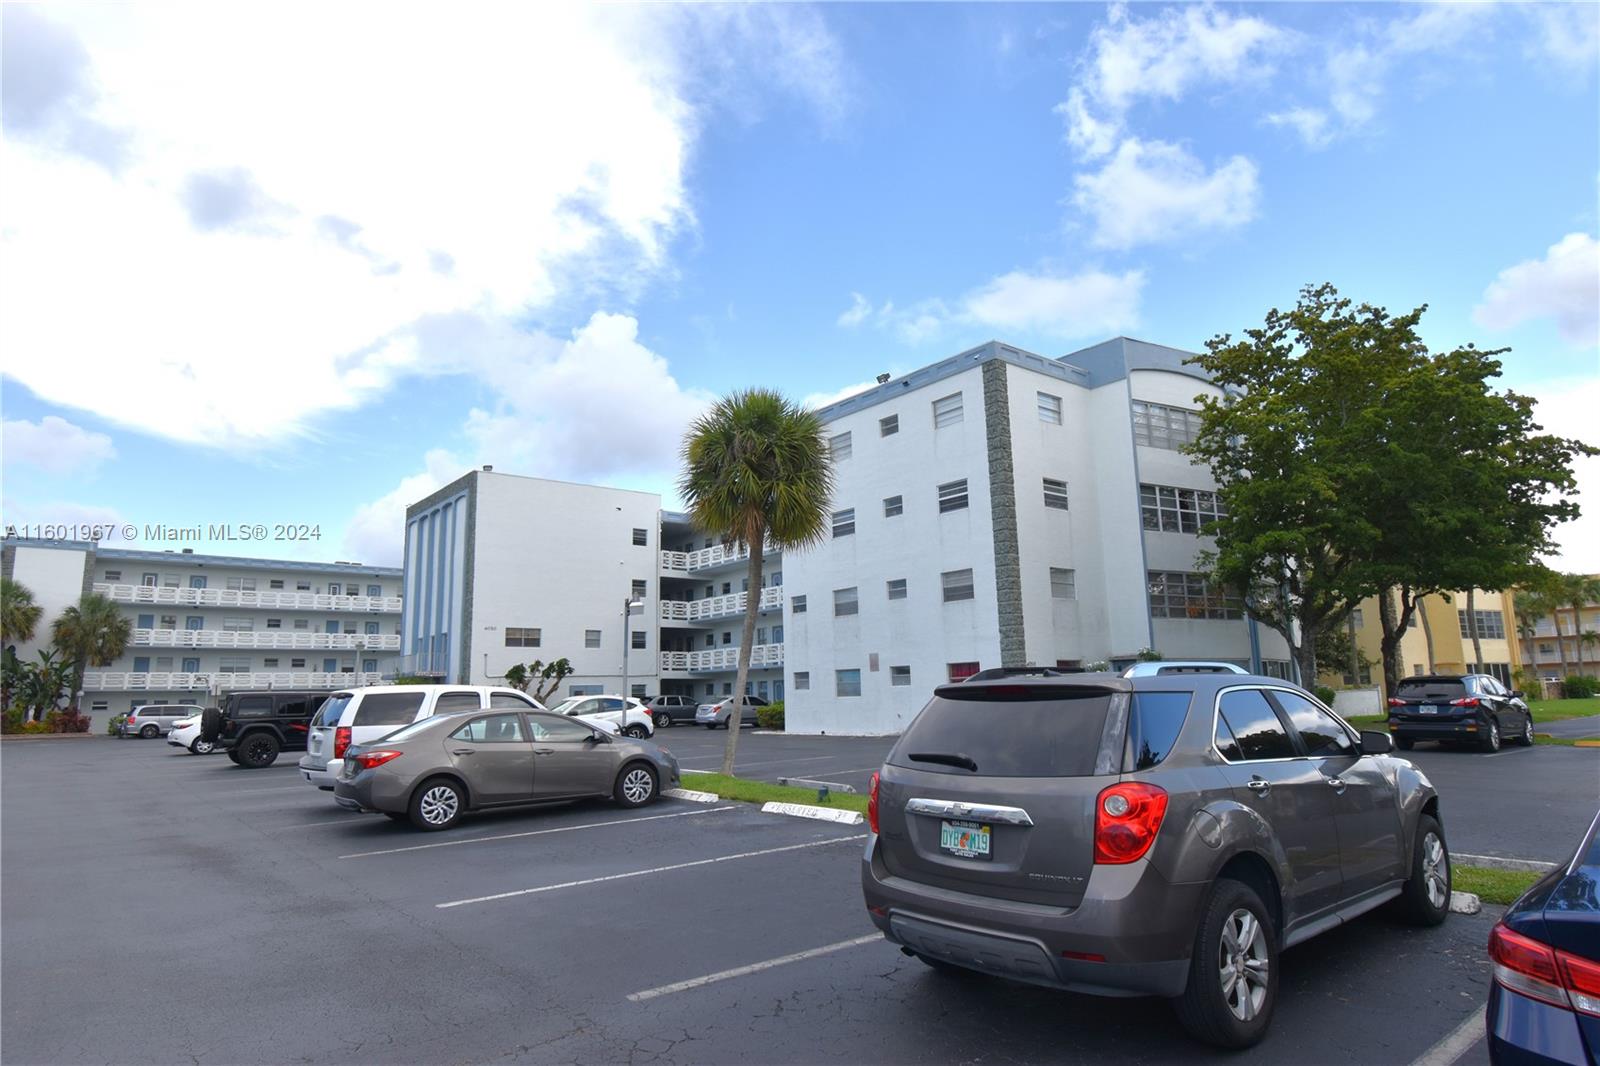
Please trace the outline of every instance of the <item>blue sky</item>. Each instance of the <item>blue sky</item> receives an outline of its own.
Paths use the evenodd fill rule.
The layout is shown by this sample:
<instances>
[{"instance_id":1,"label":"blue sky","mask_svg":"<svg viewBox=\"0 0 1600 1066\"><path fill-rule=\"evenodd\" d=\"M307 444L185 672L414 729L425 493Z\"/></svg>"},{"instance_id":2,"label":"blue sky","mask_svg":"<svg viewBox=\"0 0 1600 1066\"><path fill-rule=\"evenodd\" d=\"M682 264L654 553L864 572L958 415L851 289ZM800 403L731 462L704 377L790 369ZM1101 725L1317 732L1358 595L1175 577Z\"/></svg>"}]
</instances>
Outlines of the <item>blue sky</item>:
<instances>
[{"instance_id":1,"label":"blue sky","mask_svg":"<svg viewBox=\"0 0 1600 1066\"><path fill-rule=\"evenodd\" d=\"M4 522L312 523L320 541L249 546L251 553L394 562L404 504L480 462L515 472L671 492L680 429L712 395L758 383L814 400L994 338L1056 356L1120 333L1194 350L1219 331L1241 331L1315 281L1398 311L1425 302L1430 345L1510 346L1505 383L1538 396L1549 428L1599 442L1588 416L1599 402L1600 15L1593 5L832 5L820 7L612 8L547 12L481 5L448 21L387 12L381 41L357 7L307 28L239 5L216 11L61 6L4 8L3 279ZM1600 571L1600 523L1594 516L1562 533L1564 566ZM1588 462L1584 503L1600 517L1600 470ZM261 56L293 55L293 75Z\"/></svg>"}]
</instances>

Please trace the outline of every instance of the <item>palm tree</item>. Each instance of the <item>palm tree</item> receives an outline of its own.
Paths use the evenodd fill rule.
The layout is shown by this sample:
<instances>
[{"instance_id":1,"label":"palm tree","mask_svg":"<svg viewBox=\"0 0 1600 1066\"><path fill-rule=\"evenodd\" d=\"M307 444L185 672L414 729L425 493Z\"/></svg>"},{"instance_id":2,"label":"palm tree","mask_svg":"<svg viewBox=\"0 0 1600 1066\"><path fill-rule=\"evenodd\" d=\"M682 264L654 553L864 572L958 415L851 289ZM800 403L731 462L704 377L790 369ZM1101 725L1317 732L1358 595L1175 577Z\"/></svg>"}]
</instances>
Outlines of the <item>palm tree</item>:
<instances>
[{"instance_id":1,"label":"palm tree","mask_svg":"<svg viewBox=\"0 0 1600 1066\"><path fill-rule=\"evenodd\" d=\"M1581 675L1584 667L1583 649L1585 642L1581 616L1584 605L1600 601L1600 578L1582 574L1567 574L1562 576L1560 584L1561 600L1572 612L1577 657L1576 672Z\"/></svg>"},{"instance_id":2,"label":"palm tree","mask_svg":"<svg viewBox=\"0 0 1600 1066\"><path fill-rule=\"evenodd\" d=\"M1537 620L1544 611L1540 597L1530 589L1518 588L1513 593L1513 612L1516 632L1521 645L1525 647L1532 643L1536 630ZM1529 648L1526 653L1528 669L1537 675L1537 659L1533 648Z\"/></svg>"},{"instance_id":3,"label":"palm tree","mask_svg":"<svg viewBox=\"0 0 1600 1066\"><path fill-rule=\"evenodd\" d=\"M109 665L124 654L132 637L132 623L109 598L91 593L83 596L78 605L67 607L52 625L52 636L55 644L73 665L73 697L81 692L86 664L101 667Z\"/></svg>"},{"instance_id":4,"label":"palm tree","mask_svg":"<svg viewBox=\"0 0 1600 1066\"><path fill-rule=\"evenodd\" d=\"M774 391L753 388L722 398L690 426L682 447L683 471L678 485L696 526L720 535L724 543L749 547L748 594L722 773L732 775L741 719L739 700L744 696L760 599L764 544L790 552L820 543L826 535L833 485L832 460L819 418Z\"/></svg>"},{"instance_id":5,"label":"palm tree","mask_svg":"<svg viewBox=\"0 0 1600 1066\"><path fill-rule=\"evenodd\" d=\"M0 578L0 639L7 647L32 640L43 610L41 606L35 603L32 592L24 585L10 578Z\"/></svg>"}]
</instances>

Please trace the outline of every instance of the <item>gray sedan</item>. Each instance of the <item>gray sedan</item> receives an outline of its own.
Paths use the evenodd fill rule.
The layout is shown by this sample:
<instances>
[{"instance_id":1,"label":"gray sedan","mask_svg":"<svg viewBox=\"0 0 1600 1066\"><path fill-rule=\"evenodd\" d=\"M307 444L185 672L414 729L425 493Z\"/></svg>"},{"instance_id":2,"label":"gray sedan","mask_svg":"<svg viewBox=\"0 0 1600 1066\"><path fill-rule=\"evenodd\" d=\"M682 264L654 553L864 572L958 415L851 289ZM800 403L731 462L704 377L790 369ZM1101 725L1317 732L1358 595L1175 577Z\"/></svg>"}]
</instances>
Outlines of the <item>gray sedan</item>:
<instances>
[{"instance_id":1,"label":"gray sedan","mask_svg":"<svg viewBox=\"0 0 1600 1066\"><path fill-rule=\"evenodd\" d=\"M655 801L661 790L679 785L679 765L673 755L651 743L612 735L576 719L549 713L502 710L466 712L431 717L404 727L375 742L348 748L334 791L337 803L352 810L381 812L395 820L407 820L424 831L449 828L467 811L609 797L623 807L638 807Z\"/></svg>"}]
</instances>

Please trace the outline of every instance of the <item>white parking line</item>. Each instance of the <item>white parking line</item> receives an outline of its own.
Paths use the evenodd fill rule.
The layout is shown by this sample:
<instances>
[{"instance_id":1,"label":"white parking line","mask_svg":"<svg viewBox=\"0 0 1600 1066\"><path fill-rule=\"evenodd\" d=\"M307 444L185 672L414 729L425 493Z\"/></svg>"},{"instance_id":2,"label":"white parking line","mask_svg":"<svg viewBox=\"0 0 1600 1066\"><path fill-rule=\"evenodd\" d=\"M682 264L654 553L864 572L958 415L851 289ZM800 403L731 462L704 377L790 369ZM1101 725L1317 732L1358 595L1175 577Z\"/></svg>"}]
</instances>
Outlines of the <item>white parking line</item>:
<instances>
[{"instance_id":1,"label":"white parking line","mask_svg":"<svg viewBox=\"0 0 1600 1066\"><path fill-rule=\"evenodd\" d=\"M348 859L393 854L468 844L513 839L596 828L635 824L641 822L703 815L737 809L738 804L726 806L640 817L616 819L609 821L551 828L515 833L490 835L342 855L337 858Z\"/></svg>"},{"instance_id":2,"label":"white parking line","mask_svg":"<svg viewBox=\"0 0 1600 1066\"><path fill-rule=\"evenodd\" d=\"M1480 1007L1465 1019L1455 1029L1413 1062L1410 1066L1450 1066L1478 1042L1485 1038L1485 1026L1484 1007Z\"/></svg>"},{"instance_id":3,"label":"white parking line","mask_svg":"<svg viewBox=\"0 0 1600 1066\"><path fill-rule=\"evenodd\" d=\"M752 974L787 964L832 953L884 939L880 932L864 936L687 980L634 993L627 996L628 1001L640 1002L666 995Z\"/></svg>"},{"instance_id":4,"label":"white parking line","mask_svg":"<svg viewBox=\"0 0 1600 1066\"><path fill-rule=\"evenodd\" d=\"M1483 754L1479 757L1495 757L1534 750L1533 748L1512 747L1493 753Z\"/></svg>"},{"instance_id":5,"label":"white parking line","mask_svg":"<svg viewBox=\"0 0 1600 1066\"><path fill-rule=\"evenodd\" d=\"M352 813L343 818L303 823L298 823L282 826L262 827L264 831L280 831L290 829L317 827L332 825L374 825L372 821L360 817Z\"/></svg>"},{"instance_id":6,"label":"white parking line","mask_svg":"<svg viewBox=\"0 0 1600 1066\"><path fill-rule=\"evenodd\" d=\"M445 909L530 895L570 888L626 879L731 861L829 845L844 842L860 841L866 838L866 834L854 835L710 858L652 868L501 893L435 904L436 909Z\"/></svg>"}]
</instances>

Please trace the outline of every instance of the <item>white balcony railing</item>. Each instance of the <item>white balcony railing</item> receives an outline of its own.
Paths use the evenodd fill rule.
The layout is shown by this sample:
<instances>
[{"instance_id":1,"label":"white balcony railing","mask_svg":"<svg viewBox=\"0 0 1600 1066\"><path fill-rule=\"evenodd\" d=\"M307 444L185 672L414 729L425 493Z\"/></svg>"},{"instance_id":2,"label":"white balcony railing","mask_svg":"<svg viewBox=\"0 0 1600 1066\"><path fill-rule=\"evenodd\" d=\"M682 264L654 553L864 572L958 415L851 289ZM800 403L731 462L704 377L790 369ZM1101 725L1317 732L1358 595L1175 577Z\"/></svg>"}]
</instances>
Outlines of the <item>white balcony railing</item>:
<instances>
[{"instance_id":1,"label":"white balcony railing","mask_svg":"<svg viewBox=\"0 0 1600 1066\"><path fill-rule=\"evenodd\" d=\"M153 586L124 584L94 583L93 592L123 603L307 610L319 610L399 613L402 603L401 597L377 597L337 595L298 591L269 590L265 591Z\"/></svg>"},{"instance_id":2,"label":"white balcony railing","mask_svg":"<svg viewBox=\"0 0 1600 1066\"><path fill-rule=\"evenodd\" d=\"M384 683L384 675L380 673L335 673L313 672L229 673L123 672L88 671L84 676L85 691L194 691L254 689L335 689Z\"/></svg>"},{"instance_id":3,"label":"white balcony railing","mask_svg":"<svg viewBox=\"0 0 1600 1066\"><path fill-rule=\"evenodd\" d=\"M137 646L215 648L337 650L399 651L401 637L397 634L335 634L276 629L255 631L167 629L136 628L133 632L132 645Z\"/></svg>"},{"instance_id":4,"label":"white balcony railing","mask_svg":"<svg viewBox=\"0 0 1600 1066\"><path fill-rule=\"evenodd\" d=\"M672 621L700 622L741 615L746 611L748 593L741 592L693 601L660 601L660 617L663 622ZM758 609L763 612L782 609L782 587L770 587L761 590Z\"/></svg>"},{"instance_id":5,"label":"white balcony railing","mask_svg":"<svg viewBox=\"0 0 1600 1066\"><path fill-rule=\"evenodd\" d=\"M666 672L724 672L737 670L739 647L722 647L691 652L669 651L660 653L660 669ZM784 662L784 644L755 645L751 651L751 668L781 667Z\"/></svg>"},{"instance_id":6,"label":"white balcony railing","mask_svg":"<svg viewBox=\"0 0 1600 1066\"><path fill-rule=\"evenodd\" d=\"M665 571L688 573L711 569L749 560L748 546L735 547L718 545L689 552L661 551L661 568ZM764 549L764 554L772 554L772 547L769 542Z\"/></svg>"}]
</instances>

